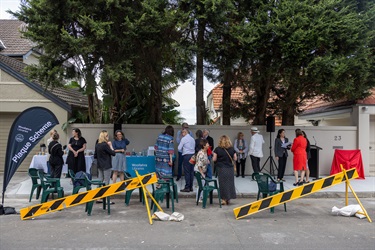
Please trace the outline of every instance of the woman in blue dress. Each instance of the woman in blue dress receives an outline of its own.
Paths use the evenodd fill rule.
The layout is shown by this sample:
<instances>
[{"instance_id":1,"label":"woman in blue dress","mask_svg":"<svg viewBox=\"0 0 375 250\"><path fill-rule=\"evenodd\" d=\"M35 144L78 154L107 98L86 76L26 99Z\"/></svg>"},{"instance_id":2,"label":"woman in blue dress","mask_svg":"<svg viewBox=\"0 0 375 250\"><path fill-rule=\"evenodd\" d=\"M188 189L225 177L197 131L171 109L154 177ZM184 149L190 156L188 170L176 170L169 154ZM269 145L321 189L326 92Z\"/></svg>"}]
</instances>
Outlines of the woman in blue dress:
<instances>
[{"instance_id":1,"label":"woman in blue dress","mask_svg":"<svg viewBox=\"0 0 375 250\"><path fill-rule=\"evenodd\" d=\"M172 174L173 159L174 151L174 130L172 126L168 125L163 133L158 136L155 146L155 159L156 163L155 168L157 175L159 179L163 179L163 176L171 176Z\"/></svg>"},{"instance_id":2,"label":"woman in blue dress","mask_svg":"<svg viewBox=\"0 0 375 250\"><path fill-rule=\"evenodd\" d=\"M115 138L112 143L112 146L116 154L112 159L112 172L113 170L112 179L112 180L114 184L117 180L118 174L122 182L124 179L124 171L126 171L126 146L130 143L128 139L125 138L124 134L121 130L117 130L114 134Z\"/></svg>"}]
</instances>

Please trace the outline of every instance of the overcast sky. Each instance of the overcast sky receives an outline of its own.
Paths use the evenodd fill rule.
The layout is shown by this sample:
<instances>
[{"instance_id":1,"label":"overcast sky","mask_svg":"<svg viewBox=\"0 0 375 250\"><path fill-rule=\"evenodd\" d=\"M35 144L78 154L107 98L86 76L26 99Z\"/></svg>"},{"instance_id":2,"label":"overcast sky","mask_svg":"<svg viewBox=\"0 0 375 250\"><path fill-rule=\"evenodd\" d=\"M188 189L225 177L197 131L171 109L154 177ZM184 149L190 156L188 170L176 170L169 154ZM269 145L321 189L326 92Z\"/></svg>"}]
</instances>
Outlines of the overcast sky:
<instances>
[{"instance_id":1,"label":"overcast sky","mask_svg":"<svg viewBox=\"0 0 375 250\"><path fill-rule=\"evenodd\" d=\"M187 123L192 124L196 124L196 115L195 100L196 102L195 93L195 87L190 81L186 81L188 82L181 83L179 88L173 96L174 99L179 102L180 106L178 109L181 112L181 116L185 119ZM18 0L0 0L0 19L12 19L12 16L5 12L9 9L15 12L18 8L20 1ZM209 82L205 78L204 89L204 97L206 102L207 95L211 90L214 86L214 84Z\"/></svg>"},{"instance_id":2,"label":"overcast sky","mask_svg":"<svg viewBox=\"0 0 375 250\"><path fill-rule=\"evenodd\" d=\"M20 0L0 0L0 19L12 19L12 16L9 14L5 11L9 9L13 11L18 10L18 5L19 7Z\"/></svg>"}]
</instances>

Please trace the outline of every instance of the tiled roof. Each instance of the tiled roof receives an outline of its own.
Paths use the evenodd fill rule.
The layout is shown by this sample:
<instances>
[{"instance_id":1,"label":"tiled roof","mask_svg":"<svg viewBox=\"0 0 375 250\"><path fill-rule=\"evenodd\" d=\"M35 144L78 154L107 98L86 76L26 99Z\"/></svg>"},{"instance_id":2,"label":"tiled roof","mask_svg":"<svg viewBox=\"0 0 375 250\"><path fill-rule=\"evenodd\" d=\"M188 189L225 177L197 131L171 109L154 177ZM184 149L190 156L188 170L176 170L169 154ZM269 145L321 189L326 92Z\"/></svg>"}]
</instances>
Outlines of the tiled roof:
<instances>
[{"instance_id":1,"label":"tiled roof","mask_svg":"<svg viewBox=\"0 0 375 250\"><path fill-rule=\"evenodd\" d=\"M324 101L324 100L320 98L316 98L312 100L308 101L302 109L305 110L299 115L305 115L314 114L332 111L335 110L344 109L355 104L368 105L375 105L375 87L370 90L371 95L365 98L365 99L353 101L348 101L340 100L332 102Z\"/></svg>"},{"instance_id":2,"label":"tiled roof","mask_svg":"<svg viewBox=\"0 0 375 250\"><path fill-rule=\"evenodd\" d=\"M12 58L7 56L3 55L0 54L0 62L2 62L10 67L16 71L20 74L25 77L27 77L27 73L24 70L25 66L27 66L27 65L18 60Z\"/></svg>"},{"instance_id":3,"label":"tiled roof","mask_svg":"<svg viewBox=\"0 0 375 250\"><path fill-rule=\"evenodd\" d=\"M221 84L217 84L211 91L213 99L214 107L215 110L222 110L222 102L223 88L223 84L219 83ZM231 100L237 100L242 101L242 100L244 96L243 91L241 87L235 87L237 88L233 88L231 92Z\"/></svg>"},{"instance_id":4,"label":"tiled roof","mask_svg":"<svg viewBox=\"0 0 375 250\"><path fill-rule=\"evenodd\" d=\"M370 92L371 92L370 96L369 96L366 98L362 100L358 100L357 103L358 104L373 105L375 105L375 87L371 89Z\"/></svg>"},{"instance_id":5,"label":"tiled roof","mask_svg":"<svg viewBox=\"0 0 375 250\"><path fill-rule=\"evenodd\" d=\"M8 20L0 19L0 39L6 48L0 51L0 54L11 56L19 56L27 54L31 50L35 47L35 44L28 39L22 38L20 31L26 27L26 24L21 21L17 20Z\"/></svg>"},{"instance_id":6,"label":"tiled roof","mask_svg":"<svg viewBox=\"0 0 375 250\"><path fill-rule=\"evenodd\" d=\"M73 107L87 109L88 107L88 101L87 96L84 95L76 89L72 89L59 87L57 88L48 88L47 91L51 93L68 104ZM27 78L27 74L24 70L24 69L27 65L15 59L2 55L0 55L0 63L2 63L6 65L15 71L22 76ZM36 83L33 80L32 84L36 84L40 86L42 86L38 83Z\"/></svg>"},{"instance_id":7,"label":"tiled roof","mask_svg":"<svg viewBox=\"0 0 375 250\"><path fill-rule=\"evenodd\" d=\"M305 101L305 104L300 108L304 111L298 115L304 115L320 113L335 110L344 109L350 106L355 104L370 105L375 105L375 88L373 88L369 91L371 92L370 96L362 100L352 101L345 101L341 100L333 102L324 101L322 98L318 97L314 98L315 99ZM212 94L212 97L215 111L222 110L222 104L223 84L217 84L211 91L208 95ZM244 95L242 90L239 86L238 88L232 89L231 100L235 100L242 101ZM276 126L280 126L282 122L281 117L275 117L275 122Z\"/></svg>"},{"instance_id":8,"label":"tiled roof","mask_svg":"<svg viewBox=\"0 0 375 250\"><path fill-rule=\"evenodd\" d=\"M219 111L222 110L222 102L223 88L223 84L219 83L221 84L218 84L213 88L209 94L210 95L211 93L215 111ZM245 95L242 88L241 87L237 87L232 89L231 96L231 100L233 101L234 100L242 102ZM281 123L281 118L276 116L275 119L275 125L280 127ZM219 116L215 118L214 119L213 123L217 123L218 121L221 117Z\"/></svg>"}]
</instances>

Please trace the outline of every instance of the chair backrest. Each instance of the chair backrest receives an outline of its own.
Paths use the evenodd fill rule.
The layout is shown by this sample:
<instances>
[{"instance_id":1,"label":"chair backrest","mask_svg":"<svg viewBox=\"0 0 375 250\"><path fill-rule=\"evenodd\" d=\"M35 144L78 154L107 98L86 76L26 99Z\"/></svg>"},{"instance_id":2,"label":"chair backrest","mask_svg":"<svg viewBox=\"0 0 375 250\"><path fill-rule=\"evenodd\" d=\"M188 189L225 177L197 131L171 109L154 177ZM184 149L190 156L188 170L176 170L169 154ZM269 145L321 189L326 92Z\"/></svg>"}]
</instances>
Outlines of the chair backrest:
<instances>
[{"instance_id":1,"label":"chair backrest","mask_svg":"<svg viewBox=\"0 0 375 250\"><path fill-rule=\"evenodd\" d=\"M124 180L130 179L134 177L130 176L132 175L128 173L129 172L124 171Z\"/></svg>"},{"instance_id":2,"label":"chair backrest","mask_svg":"<svg viewBox=\"0 0 375 250\"><path fill-rule=\"evenodd\" d=\"M71 169L69 169L68 172L69 175L72 180L73 181L74 181L75 175L74 171Z\"/></svg>"},{"instance_id":3,"label":"chair backrest","mask_svg":"<svg viewBox=\"0 0 375 250\"><path fill-rule=\"evenodd\" d=\"M271 189L270 191L269 184L270 180L274 182L273 178L269 175L265 173L253 173L252 177L255 181L256 180L258 186L259 192L264 193L268 193L272 191Z\"/></svg>"},{"instance_id":4,"label":"chair backrest","mask_svg":"<svg viewBox=\"0 0 375 250\"><path fill-rule=\"evenodd\" d=\"M29 168L28 170L28 174L31 178L32 179L32 183L33 185L38 184L39 184L38 181L39 178L38 173L39 172L38 169L33 168Z\"/></svg>"},{"instance_id":5,"label":"chair backrest","mask_svg":"<svg viewBox=\"0 0 375 250\"><path fill-rule=\"evenodd\" d=\"M85 186L87 190L91 190L91 185L92 185L91 181L91 177L86 174L88 173L85 173L83 174L84 178L84 186Z\"/></svg>"},{"instance_id":6,"label":"chair backrest","mask_svg":"<svg viewBox=\"0 0 375 250\"><path fill-rule=\"evenodd\" d=\"M202 176L200 172L195 172L195 177L196 177L199 188L199 189L203 189Z\"/></svg>"},{"instance_id":7,"label":"chair backrest","mask_svg":"<svg viewBox=\"0 0 375 250\"><path fill-rule=\"evenodd\" d=\"M38 171L37 173L41 182L41 185L43 189L44 190L48 189L49 186L45 183L46 177L45 177L43 172L42 171Z\"/></svg>"}]
</instances>

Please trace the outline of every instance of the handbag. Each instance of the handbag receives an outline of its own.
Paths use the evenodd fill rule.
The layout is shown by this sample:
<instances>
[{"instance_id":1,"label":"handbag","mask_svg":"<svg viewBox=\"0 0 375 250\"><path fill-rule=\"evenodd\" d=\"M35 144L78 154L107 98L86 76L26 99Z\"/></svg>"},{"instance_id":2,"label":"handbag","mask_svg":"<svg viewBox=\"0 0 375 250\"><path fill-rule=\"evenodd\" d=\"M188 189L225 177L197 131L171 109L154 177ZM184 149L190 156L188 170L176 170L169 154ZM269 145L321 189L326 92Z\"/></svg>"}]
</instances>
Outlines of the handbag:
<instances>
[{"instance_id":1,"label":"handbag","mask_svg":"<svg viewBox=\"0 0 375 250\"><path fill-rule=\"evenodd\" d=\"M197 164L196 163L196 155L195 154L193 155L192 156L189 160L189 163L193 165Z\"/></svg>"},{"instance_id":2,"label":"handbag","mask_svg":"<svg viewBox=\"0 0 375 250\"><path fill-rule=\"evenodd\" d=\"M228 155L231 160L232 164L234 168L234 172L237 172L236 165L233 159L225 148L224 149Z\"/></svg>"},{"instance_id":3,"label":"handbag","mask_svg":"<svg viewBox=\"0 0 375 250\"><path fill-rule=\"evenodd\" d=\"M277 185L276 187L276 183L274 183L271 179L268 186L269 192L272 192L276 191Z\"/></svg>"}]
</instances>

